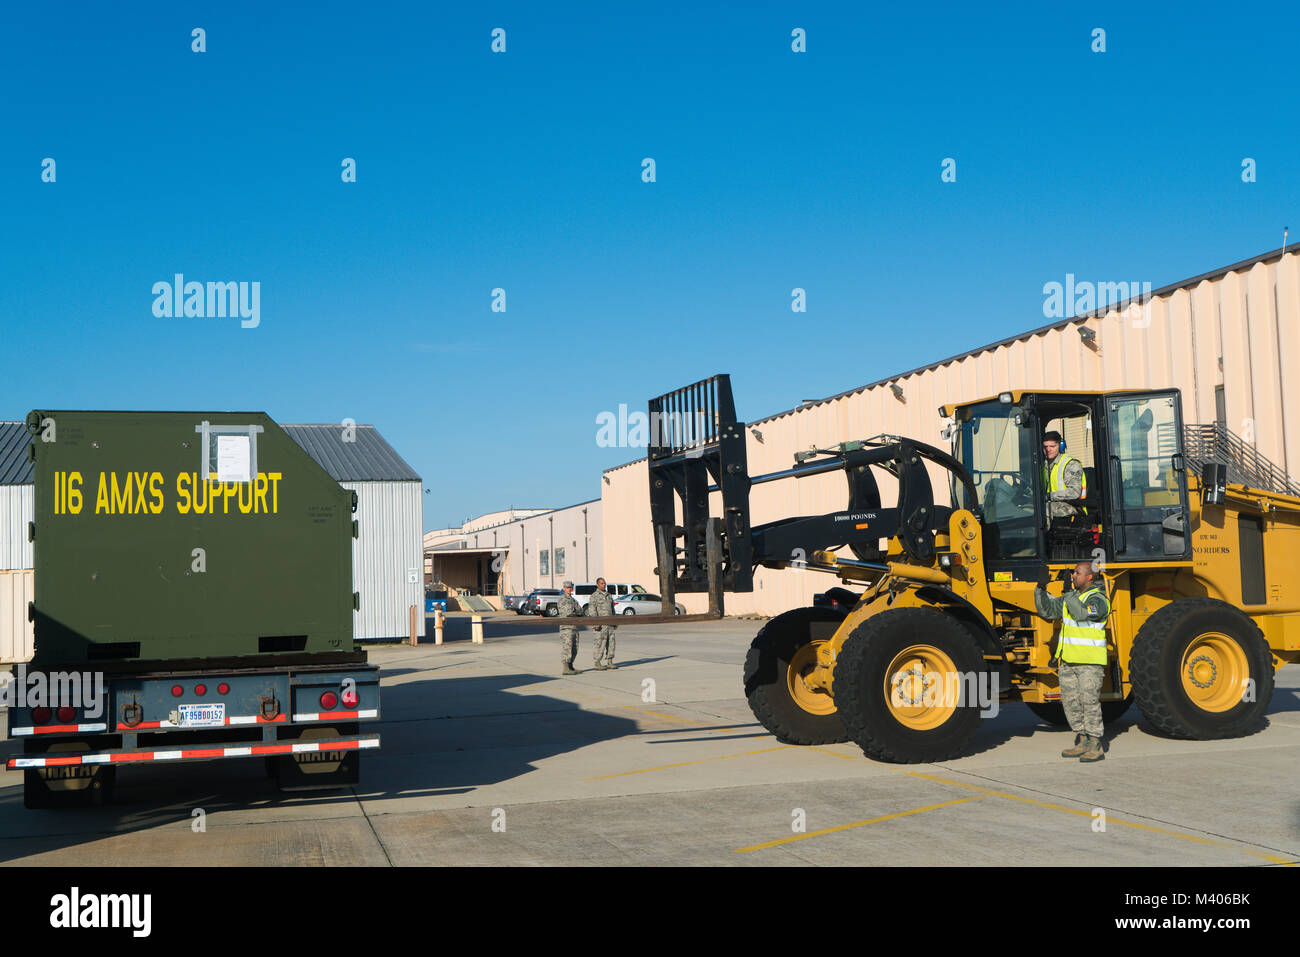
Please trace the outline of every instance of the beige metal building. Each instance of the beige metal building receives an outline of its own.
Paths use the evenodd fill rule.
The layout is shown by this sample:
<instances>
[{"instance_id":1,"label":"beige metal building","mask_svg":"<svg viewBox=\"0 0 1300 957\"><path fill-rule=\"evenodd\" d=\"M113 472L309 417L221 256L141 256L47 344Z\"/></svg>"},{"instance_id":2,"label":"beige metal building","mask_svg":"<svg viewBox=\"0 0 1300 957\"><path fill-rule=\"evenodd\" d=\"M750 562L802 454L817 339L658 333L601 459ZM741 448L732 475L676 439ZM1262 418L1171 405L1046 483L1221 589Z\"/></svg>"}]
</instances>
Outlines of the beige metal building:
<instances>
[{"instance_id":1,"label":"beige metal building","mask_svg":"<svg viewBox=\"0 0 1300 957\"><path fill-rule=\"evenodd\" d=\"M425 577L485 598L498 607L500 595L522 595L537 587L556 588L566 579L584 583L603 573L602 501L593 500L558 509L499 512L473 519L457 530L443 529L425 534Z\"/></svg>"},{"instance_id":2,"label":"beige metal building","mask_svg":"<svg viewBox=\"0 0 1300 957\"><path fill-rule=\"evenodd\" d=\"M810 404L749 423L746 451L751 475L790 468L794 451L887 433L908 436L946 448L939 406L987 397L1011 388L1101 390L1176 387L1182 392L1184 422L1225 424L1293 477L1300 477L1300 254L1278 250L1153 291L1142 303L1128 300L1067 319ZM606 471L603 491L605 576L644 583L657 590L645 459ZM756 487L751 494L751 521L757 524L788 516L822 514L845 507L845 481L839 472L796 480L788 479ZM759 569L752 594L727 595L727 613L776 614L811 602L813 594L838 583L834 577L819 572ZM678 596L691 613L705 610L703 594Z\"/></svg>"}]
</instances>

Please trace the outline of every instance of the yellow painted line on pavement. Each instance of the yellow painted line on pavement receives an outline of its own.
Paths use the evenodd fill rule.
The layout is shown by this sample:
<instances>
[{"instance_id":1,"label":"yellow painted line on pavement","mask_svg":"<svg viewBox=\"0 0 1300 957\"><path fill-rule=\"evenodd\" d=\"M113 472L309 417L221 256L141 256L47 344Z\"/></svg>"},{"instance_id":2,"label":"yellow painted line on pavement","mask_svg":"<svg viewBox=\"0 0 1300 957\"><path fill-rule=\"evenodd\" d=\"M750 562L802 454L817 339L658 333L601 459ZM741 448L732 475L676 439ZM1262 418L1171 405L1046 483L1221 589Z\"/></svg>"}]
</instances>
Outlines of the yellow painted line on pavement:
<instances>
[{"instance_id":1,"label":"yellow painted line on pavement","mask_svg":"<svg viewBox=\"0 0 1300 957\"><path fill-rule=\"evenodd\" d=\"M635 711L636 713L650 715L674 722L693 725L699 725L704 726L703 722L696 721L636 707L631 705L625 705L624 708Z\"/></svg>"},{"instance_id":2,"label":"yellow painted line on pavement","mask_svg":"<svg viewBox=\"0 0 1300 957\"><path fill-rule=\"evenodd\" d=\"M584 779L584 781L594 781L664 770L720 760L766 753L783 750L787 750L795 746L786 745L777 747L739 753L711 757L624 772Z\"/></svg>"},{"instance_id":3,"label":"yellow painted line on pavement","mask_svg":"<svg viewBox=\"0 0 1300 957\"><path fill-rule=\"evenodd\" d=\"M1290 859L1247 849L1236 844L1122 819L1106 814L1105 823L1159 834L1198 844L1213 846L1233 848L1249 855L1262 858L1272 863L1291 864L1296 863ZM990 788L919 772L904 771L911 776L976 791L986 794L1087 818L1093 818L1092 812L1081 810L1009 793Z\"/></svg>"},{"instance_id":4,"label":"yellow painted line on pavement","mask_svg":"<svg viewBox=\"0 0 1300 957\"><path fill-rule=\"evenodd\" d=\"M808 749L848 760L858 761L864 757L861 753L856 755L846 754L835 752L826 748L817 746L813 746Z\"/></svg>"},{"instance_id":5,"label":"yellow painted line on pavement","mask_svg":"<svg viewBox=\"0 0 1300 957\"><path fill-rule=\"evenodd\" d=\"M733 853L746 853L769 848L805 839L869 825L979 800L980 796L955 800L894 813L870 819L785 837L771 841L746 847L735 849Z\"/></svg>"}]
</instances>

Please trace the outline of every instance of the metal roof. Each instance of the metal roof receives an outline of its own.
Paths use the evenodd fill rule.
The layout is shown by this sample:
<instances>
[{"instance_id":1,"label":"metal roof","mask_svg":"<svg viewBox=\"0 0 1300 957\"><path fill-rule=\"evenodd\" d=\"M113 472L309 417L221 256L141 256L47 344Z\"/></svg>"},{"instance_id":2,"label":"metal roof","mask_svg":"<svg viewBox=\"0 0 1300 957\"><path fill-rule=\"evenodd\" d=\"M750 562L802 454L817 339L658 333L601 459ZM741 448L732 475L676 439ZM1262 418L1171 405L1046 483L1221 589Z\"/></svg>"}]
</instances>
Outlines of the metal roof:
<instances>
[{"instance_id":1,"label":"metal roof","mask_svg":"<svg viewBox=\"0 0 1300 957\"><path fill-rule=\"evenodd\" d=\"M400 456L378 432L373 425L359 425L348 427L352 430L351 441L344 441L344 425L291 424L280 427L337 481L421 481L420 477Z\"/></svg>"},{"instance_id":2,"label":"metal roof","mask_svg":"<svg viewBox=\"0 0 1300 957\"><path fill-rule=\"evenodd\" d=\"M2 421L0 425L0 485L25 485L34 483L34 466L27 458L27 449L30 439L24 422Z\"/></svg>"},{"instance_id":3,"label":"metal roof","mask_svg":"<svg viewBox=\"0 0 1300 957\"><path fill-rule=\"evenodd\" d=\"M371 424L354 426L354 441L343 441L343 425L282 425L285 432L337 481L421 481L420 476L405 462ZM34 468L27 458L27 446L30 440L24 422L0 422L0 485L21 485L34 483Z\"/></svg>"}]
</instances>

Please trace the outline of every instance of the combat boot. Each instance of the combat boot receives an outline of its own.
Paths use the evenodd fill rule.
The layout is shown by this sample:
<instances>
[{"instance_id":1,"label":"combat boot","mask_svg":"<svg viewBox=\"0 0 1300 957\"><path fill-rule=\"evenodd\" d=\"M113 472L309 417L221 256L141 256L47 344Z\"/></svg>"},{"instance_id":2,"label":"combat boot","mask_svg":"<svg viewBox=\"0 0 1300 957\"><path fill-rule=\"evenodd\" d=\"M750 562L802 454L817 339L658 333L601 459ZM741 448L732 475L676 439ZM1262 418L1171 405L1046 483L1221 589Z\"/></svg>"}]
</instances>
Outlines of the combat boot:
<instances>
[{"instance_id":1,"label":"combat boot","mask_svg":"<svg viewBox=\"0 0 1300 957\"><path fill-rule=\"evenodd\" d=\"M562 667L562 675L574 675L581 673L568 663L564 663Z\"/></svg>"},{"instance_id":2,"label":"combat boot","mask_svg":"<svg viewBox=\"0 0 1300 957\"><path fill-rule=\"evenodd\" d=\"M605 670L617 670L617 665L613 664L615 663L611 661L604 665Z\"/></svg>"},{"instance_id":3,"label":"combat boot","mask_svg":"<svg viewBox=\"0 0 1300 957\"><path fill-rule=\"evenodd\" d=\"M597 663L593 666L595 670L606 670L606 666L602 663Z\"/></svg>"},{"instance_id":4,"label":"combat boot","mask_svg":"<svg viewBox=\"0 0 1300 957\"><path fill-rule=\"evenodd\" d=\"M1075 742L1073 746L1062 751L1061 756L1065 758L1080 758L1087 750L1087 736L1080 734L1075 734Z\"/></svg>"},{"instance_id":5,"label":"combat boot","mask_svg":"<svg viewBox=\"0 0 1300 957\"><path fill-rule=\"evenodd\" d=\"M1079 760L1082 762L1096 762L1104 759L1104 753L1101 738L1092 736L1084 736L1088 746L1080 756Z\"/></svg>"}]
</instances>

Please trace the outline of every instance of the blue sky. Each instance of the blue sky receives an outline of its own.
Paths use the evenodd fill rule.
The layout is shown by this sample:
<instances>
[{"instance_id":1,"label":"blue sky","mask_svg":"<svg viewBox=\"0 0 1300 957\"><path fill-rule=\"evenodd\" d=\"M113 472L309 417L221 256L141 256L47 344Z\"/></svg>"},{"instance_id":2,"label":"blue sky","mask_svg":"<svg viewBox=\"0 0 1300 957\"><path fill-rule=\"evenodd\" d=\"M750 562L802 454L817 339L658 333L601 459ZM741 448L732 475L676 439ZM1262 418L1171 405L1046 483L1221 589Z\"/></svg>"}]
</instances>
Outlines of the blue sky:
<instances>
[{"instance_id":1,"label":"blue sky","mask_svg":"<svg viewBox=\"0 0 1300 957\"><path fill-rule=\"evenodd\" d=\"M263 409L281 422L373 422L426 480L426 528L506 506L558 506L600 496L599 471L641 453L596 445L596 416L717 372L731 372L741 417L753 419L1042 325L1043 283L1065 280L1173 282L1280 246L1283 226L1300 227L1300 139L1295 76L1300 20L1281 6L1224 18L1209 5L1025 5L996 12L917 5L881 13L857 4L464 5L464 14L431 4L141 4L7 5L0 13L0 311L7 360L0 384L0 418L21 418L30 408ZM189 280L261 282L260 326L244 330L236 319L155 318L151 288L180 272ZM807 313L790 312L792 288L806 289ZM357 160L357 182L341 182L342 158ZM207 53L191 52L193 27L206 30ZM506 29L506 53L490 52L494 27ZM793 28L806 30L807 53L791 52ZM1241 182L1243 158L1257 161L1256 183ZM642 182L642 158L655 158L656 183ZM945 157L956 159L956 183L939 178ZM41 182L43 158L56 160L56 182ZM493 288L506 290L506 312L491 311ZM1106 53L1090 50L1097 27L1106 30Z\"/></svg>"}]
</instances>

